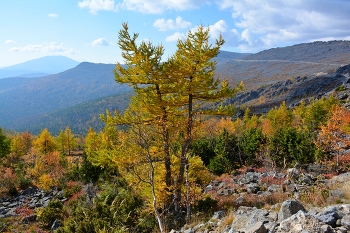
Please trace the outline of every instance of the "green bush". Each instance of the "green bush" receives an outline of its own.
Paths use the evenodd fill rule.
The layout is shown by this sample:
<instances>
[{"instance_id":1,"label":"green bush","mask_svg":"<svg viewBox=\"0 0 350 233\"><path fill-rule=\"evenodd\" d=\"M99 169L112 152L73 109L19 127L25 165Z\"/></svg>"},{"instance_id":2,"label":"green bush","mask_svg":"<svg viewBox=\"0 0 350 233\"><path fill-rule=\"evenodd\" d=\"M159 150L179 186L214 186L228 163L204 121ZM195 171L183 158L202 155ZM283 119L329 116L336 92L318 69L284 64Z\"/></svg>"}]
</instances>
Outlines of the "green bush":
<instances>
[{"instance_id":1,"label":"green bush","mask_svg":"<svg viewBox=\"0 0 350 233\"><path fill-rule=\"evenodd\" d=\"M55 220L63 220L63 206L62 202L56 199L54 199L50 201L47 207L40 209L37 214L37 219L41 225L45 228L49 229L52 225Z\"/></svg>"},{"instance_id":2,"label":"green bush","mask_svg":"<svg viewBox=\"0 0 350 233\"><path fill-rule=\"evenodd\" d=\"M142 198L135 194L130 190L119 186L108 184L101 187L102 191L91 201L86 201L86 197L83 196L74 201L71 201L68 207L69 216L65 221L64 227L59 228L56 232L61 233L76 232L85 233L106 232L110 233L129 232L151 232L155 225L155 222L153 216L142 212L144 205Z\"/></svg>"}]
</instances>

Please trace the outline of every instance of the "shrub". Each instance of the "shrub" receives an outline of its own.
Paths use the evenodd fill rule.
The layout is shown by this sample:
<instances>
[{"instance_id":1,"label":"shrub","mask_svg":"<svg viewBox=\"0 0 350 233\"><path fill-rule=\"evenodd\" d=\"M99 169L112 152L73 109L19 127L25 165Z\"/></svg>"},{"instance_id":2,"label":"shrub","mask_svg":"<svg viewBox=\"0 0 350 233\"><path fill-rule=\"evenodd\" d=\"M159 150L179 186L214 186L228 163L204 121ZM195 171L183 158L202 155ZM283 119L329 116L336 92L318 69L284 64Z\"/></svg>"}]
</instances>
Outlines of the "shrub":
<instances>
[{"instance_id":1,"label":"shrub","mask_svg":"<svg viewBox=\"0 0 350 233\"><path fill-rule=\"evenodd\" d=\"M37 215L37 219L42 226L46 228L50 228L55 220L63 220L63 205L60 200L54 199L50 201L47 207L43 208L38 210Z\"/></svg>"},{"instance_id":2,"label":"shrub","mask_svg":"<svg viewBox=\"0 0 350 233\"><path fill-rule=\"evenodd\" d=\"M18 184L18 182L17 175L13 172L11 168L3 168L1 169L0 170L0 193L5 194L13 195L17 194L17 190L16 188Z\"/></svg>"}]
</instances>

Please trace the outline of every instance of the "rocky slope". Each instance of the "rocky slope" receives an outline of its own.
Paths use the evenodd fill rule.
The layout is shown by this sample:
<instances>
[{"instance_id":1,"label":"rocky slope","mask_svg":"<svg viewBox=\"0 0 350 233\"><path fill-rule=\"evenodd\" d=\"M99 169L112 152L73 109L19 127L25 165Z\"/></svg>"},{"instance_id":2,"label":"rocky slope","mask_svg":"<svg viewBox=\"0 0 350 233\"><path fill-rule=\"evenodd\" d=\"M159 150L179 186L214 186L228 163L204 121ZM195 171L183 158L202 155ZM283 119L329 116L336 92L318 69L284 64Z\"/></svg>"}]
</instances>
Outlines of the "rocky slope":
<instances>
[{"instance_id":1,"label":"rocky slope","mask_svg":"<svg viewBox=\"0 0 350 233\"><path fill-rule=\"evenodd\" d=\"M319 176L316 168L313 164L309 169L310 173L302 173L297 169L288 169L288 176L281 173L274 174L273 177L284 181L279 185L265 183L267 177L273 175L266 172L257 172L251 171L238 176L231 176L232 180L218 181L214 181L206 187L206 192L213 193L235 199L236 210L226 213L223 211L216 211L209 221L184 226L180 231L172 230L171 233L197 233L201 232L206 233L212 232L223 233L303 233L310 232L337 233L350 232L350 205L347 198L347 193L350 182L350 173L345 173L330 179L324 179ZM266 196L271 196L275 193L288 193L288 198L283 202L261 208L249 206L247 201L249 195L253 195L256 200L267 200ZM322 188L322 194L329 205L321 207L313 206L310 201L307 205L303 205L300 200L306 201L302 195L309 195L313 192L311 199L317 199L321 194L311 190L315 189L316 185ZM237 189L243 190L237 195ZM236 184L235 188L231 185Z\"/></svg>"},{"instance_id":2,"label":"rocky slope","mask_svg":"<svg viewBox=\"0 0 350 233\"><path fill-rule=\"evenodd\" d=\"M271 84L261 86L252 90L240 93L234 98L227 101L232 104L232 103L238 106L250 107L253 112L258 114L265 113L273 107L278 106L284 101L286 102L287 106L292 107L297 106L302 101L306 103L306 104L313 100L333 95L345 103L349 102L350 90L350 64L338 68L336 71L327 73L320 72L316 74L302 77L300 76Z\"/></svg>"}]
</instances>

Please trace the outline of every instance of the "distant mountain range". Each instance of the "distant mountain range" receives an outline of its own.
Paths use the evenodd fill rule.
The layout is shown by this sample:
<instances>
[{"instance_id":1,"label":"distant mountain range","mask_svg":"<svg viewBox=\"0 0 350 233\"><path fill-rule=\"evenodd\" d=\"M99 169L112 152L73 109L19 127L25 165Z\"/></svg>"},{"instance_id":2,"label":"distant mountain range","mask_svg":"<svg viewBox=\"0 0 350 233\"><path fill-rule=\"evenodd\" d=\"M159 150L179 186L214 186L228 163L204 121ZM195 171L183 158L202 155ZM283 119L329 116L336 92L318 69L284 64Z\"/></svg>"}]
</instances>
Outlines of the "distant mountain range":
<instances>
[{"instance_id":1,"label":"distant mountain range","mask_svg":"<svg viewBox=\"0 0 350 233\"><path fill-rule=\"evenodd\" d=\"M0 79L4 78L13 77L41 77L46 76L50 74L55 74L72 68L78 65L79 62L64 56L48 56L32 60L22 63L11 66L0 68Z\"/></svg>"},{"instance_id":2,"label":"distant mountain range","mask_svg":"<svg viewBox=\"0 0 350 233\"><path fill-rule=\"evenodd\" d=\"M123 111L126 107L132 94L130 87L115 83L113 72L115 64L97 64L84 62L72 68L59 73L37 78L30 78L17 77L0 79L0 127L20 131L29 130L34 133L38 133L42 129L46 127L55 134L67 126L71 127L75 133L85 134L90 126L98 131L104 126L99 120L99 114L105 113L105 109L111 110L116 109ZM278 97L285 90L283 82L290 80L311 80L311 78L306 79L302 77L317 77L316 73L333 73L340 67L346 64L350 64L350 41L333 41L329 42L316 42L266 50L255 54L244 54L221 51L216 59L217 63L216 75L220 78L226 78L232 85L244 79L247 94L241 93L242 100L234 99L230 102L243 103L253 105L259 101L256 96L256 91L260 95L269 94L263 97L272 98L267 106L271 107L280 102L281 98L274 102L273 99ZM302 82L291 81L298 85L302 86ZM327 75L320 79L326 82ZM262 86L266 89L258 89ZM311 93L317 93L316 89ZM312 84L316 87L320 85ZM301 90L311 90L305 88ZM277 89L274 84L278 85Z\"/></svg>"},{"instance_id":3,"label":"distant mountain range","mask_svg":"<svg viewBox=\"0 0 350 233\"><path fill-rule=\"evenodd\" d=\"M60 73L38 78L8 78L0 79L0 126L10 129L18 130L19 125L25 125L27 120L38 119L46 114L56 110L75 105L87 101L120 93L126 92L131 90L128 86L117 84L114 80L113 70L115 66L114 64L98 64L83 62L76 67Z\"/></svg>"}]
</instances>

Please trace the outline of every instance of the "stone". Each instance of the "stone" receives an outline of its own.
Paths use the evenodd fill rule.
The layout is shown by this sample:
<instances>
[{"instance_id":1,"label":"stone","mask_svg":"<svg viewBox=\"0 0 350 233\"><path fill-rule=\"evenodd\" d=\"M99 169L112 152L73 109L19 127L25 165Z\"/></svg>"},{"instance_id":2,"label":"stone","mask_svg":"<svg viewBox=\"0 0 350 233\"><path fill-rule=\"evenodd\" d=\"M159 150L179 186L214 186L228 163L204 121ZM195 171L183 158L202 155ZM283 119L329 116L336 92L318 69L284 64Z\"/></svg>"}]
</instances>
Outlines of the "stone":
<instances>
[{"instance_id":1,"label":"stone","mask_svg":"<svg viewBox=\"0 0 350 233\"><path fill-rule=\"evenodd\" d=\"M21 192L21 196L22 195L26 196L35 194L38 190L38 189L34 187L30 187L26 189Z\"/></svg>"},{"instance_id":2,"label":"stone","mask_svg":"<svg viewBox=\"0 0 350 233\"><path fill-rule=\"evenodd\" d=\"M272 193L281 192L282 191L282 187L279 185L274 184L270 185L267 189L268 191Z\"/></svg>"},{"instance_id":3,"label":"stone","mask_svg":"<svg viewBox=\"0 0 350 233\"><path fill-rule=\"evenodd\" d=\"M247 233L266 233L268 232L263 222L257 221L259 222L257 222L252 226L245 231Z\"/></svg>"},{"instance_id":4,"label":"stone","mask_svg":"<svg viewBox=\"0 0 350 233\"><path fill-rule=\"evenodd\" d=\"M316 216L318 219L326 224L327 224L333 227L336 227L336 223L339 218L340 220L340 218L339 214L335 211L331 212L331 211L327 212L324 212L320 214L317 216Z\"/></svg>"},{"instance_id":5,"label":"stone","mask_svg":"<svg viewBox=\"0 0 350 233\"><path fill-rule=\"evenodd\" d=\"M282 205L278 215L278 221L280 222L290 217L295 214L299 211L302 210L300 211L306 212L306 211L303 205L298 201L294 199L290 199L282 203Z\"/></svg>"},{"instance_id":6,"label":"stone","mask_svg":"<svg viewBox=\"0 0 350 233\"><path fill-rule=\"evenodd\" d=\"M63 225L61 221L56 219L53 223L51 227L52 232L53 232L59 228L59 227L63 226Z\"/></svg>"},{"instance_id":7,"label":"stone","mask_svg":"<svg viewBox=\"0 0 350 233\"><path fill-rule=\"evenodd\" d=\"M254 193L256 194L260 189L259 185L256 183L249 183L249 185L248 183L246 187L247 189L247 193Z\"/></svg>"},{"instance_id":8,"label":"stone","mask_svg":"<svg viewBox=\"0 0 350 233\"><path fill-rule=\"evenodd\" d=\"M263 223L259 225L262 225L266 223L271 222L273 222L277 220L268 214L270 213L266 210L258 209L254 207L252 207L240 206L236 212L236 214L235 218L232 222L231 227L232 230L237 231L245 231L245 229L253 229L257 230L259 229L263 232L267 232L265 225L264 227L259 226L258 222ZM256 231L256 232L260 232L261 231Z\"/></svg>"},{"instance_id":9,"label":"stone","mask_svg":"<svg viewBox=\"0 0 350 233\"><path fill-rule=\"evenodd\" d=\"M34 214L35 215L31 215L23 217L21 221L26 224L31 223L36 221L37 216Z\"/></svg>"},{"instance_id":10,"label":"stone","mask_svg":"<svg viewBox=\"0 0 350 233\"><path fill-rule=\"evenodd\" d=\"M218 211L214 212L214 214L211 219L215 220L220 219L222 219L224 217L225 213L224 211Z\"/></svg>"},{"instance_id":11,"label":"stone","mask_svg":"<svg viewBox=\"0 0 350 233\"><path fill-rule=\"evenodd\" d=\"M332 228L328 225L322 225L321 228L321 233L332 233Z\"/></svg>"},{"instance_id":12,"label":"stone","mask_svg":"<svg viewBox=\"0 0 350 233\"><path fill-rule=\"evenodd\" d=\"M211 191L214 189L212 185L209 185L205 188L206 192Z\"/></svg>"},{"instance_id":13,"label":"stone","mask_svg":"<svg viewBox=\"0 0 350 233\"><path fill-rule=\"evenodd\" d=\"M339 189L330 190L329 195L330 197L337 198L341 199L345 197L343 192L342 189L338 188Z\"/></svg>"},{"instance_id":14,"label":"stone","mask_svg":"<svg viewBox=\"0 0 350 233\"><path fill-rule=\"evenodd\" d=\"M307 232L312 233L321 232L321 228L324 224L313 215L306 213L305 212L300 210L295 214L284 220L279 224L281 225L277 227L275 233L294 233Z\"/></svg>"},{"instance_id":15,"label":"stone","mask_svg":"<svg viewBox=\"0 0 350 233\"><path fill-rule=\"evenodd\" d=\"M260 173L252 172L248 172L244 174L238 181L239 184L242 185L252 183L258 183L260 175L261 175Z\"/></svg>"},{"instance_id":16,"label":"stone","mask_svg":"<svg viewBox=\"0 0 350 233\"><path fill-rule=\"evenodd\" d=\"M348 214L344 216L341 220L341 225L347 229L350 230L350 214Z\"/></svg>"},{"instance_id":17,"label":"stone","mask_svg":"<svg viewBox=\"0 0 350 233\"><path fill-rule=\"evenodd\" d=\"M287 169L287 177L292 180L297 180L300 174L300 170L296 168L291 168Z\"/></svg>"},{"instance_id":18,"label":"stone","mask_svg":"<svg viewBox=\"0 0 350 233\"><path fill-rule=\"evenodd\" d=\"M312 176L308 174L303 174L299 176L299 182L302 184L310 185L313 184L314 181L313 180Z\"/></svg>"},{"instance_id":19,"label":"stone","mask_svg":"<svg viewBox=\"0 0 350 233\"><path fill-rule=\"evenodd\" d=\"M244 197L240 196L234 201L235 206L236 205L241 205L245 203L245 201Z\"/></svg>"}]
</instances>

